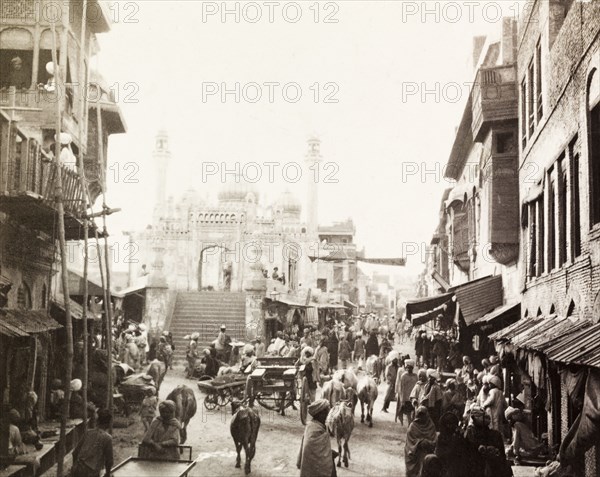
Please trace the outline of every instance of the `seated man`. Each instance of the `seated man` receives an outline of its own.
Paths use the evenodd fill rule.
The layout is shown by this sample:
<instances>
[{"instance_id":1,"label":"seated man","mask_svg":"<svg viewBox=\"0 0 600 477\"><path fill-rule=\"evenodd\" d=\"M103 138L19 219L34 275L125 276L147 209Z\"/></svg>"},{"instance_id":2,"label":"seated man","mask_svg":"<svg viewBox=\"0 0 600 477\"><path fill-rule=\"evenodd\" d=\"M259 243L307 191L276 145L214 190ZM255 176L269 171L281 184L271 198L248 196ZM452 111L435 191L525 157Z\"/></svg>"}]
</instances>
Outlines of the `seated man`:
<instances>
[{"instance_id":1,"label":"seated man","mask_svg":"<svg viewBox=\"0 0 600 477\"><path fill-rule=\"evenodd\" d=\"M21 419L20 413L15 409L11 409L9 413L9 440L8 449L9 455L14 456L22 455L26 453L25 447L22 441L21 434L19 429L17 425Z\"/></svg>"},{"instance_id":2,"label":"seated man","mask_svg":"<svg viewBox=\"0 0 600 477\"><path fill-rule=\"evenodd\" d=\"M31 466L32 475L36 475L40 465L39 460L35 454L27 454L27 451L22 439L21 433L17 424L21 423L21 414L15 409L11 409L9 412L9 432L8 453L11 459L11 463Z\"/></svg>"},{"instance_id":3,"label":"seated man","mask_svg":"<svg viewBox=\"0 0 600 477\"><path fill-rule=\"evenodd\" d=\"M524 421L524 416L521 410L513 407L508 407L505 412L505 416L512 429L512 439L509 454L517 457L540 457L546 454L545 444L540 442L535 436L532 431Z\"/></svg>"}]
</instances>

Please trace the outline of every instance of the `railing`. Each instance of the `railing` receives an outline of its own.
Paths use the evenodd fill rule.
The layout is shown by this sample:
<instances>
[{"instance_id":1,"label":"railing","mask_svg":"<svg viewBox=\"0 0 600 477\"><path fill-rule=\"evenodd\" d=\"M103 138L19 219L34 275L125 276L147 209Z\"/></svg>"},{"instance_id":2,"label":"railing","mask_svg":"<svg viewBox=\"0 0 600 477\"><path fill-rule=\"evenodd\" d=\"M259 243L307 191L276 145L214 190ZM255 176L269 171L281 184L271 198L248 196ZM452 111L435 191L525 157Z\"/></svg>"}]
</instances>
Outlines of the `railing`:
<instances>
[{"instance_id":1,"label":"railing","mask_svg":"<svg viewBox=\"0 0 600 477\"><path fill-rule=\"evenodd\" d=\"M39 145L33 140L21 142L21 153L11 157L7 162L3 161L0 167L0 190L4 195L13 196L25 195L36 196L45 204L51 207L55 207L56 193L57 170L59 166L54 160L48 160L42 156ZM65 211L75 216L80 216L84 211L84 196L77 171L61 165L64 207Z\"/></svg>"}]
</instances>

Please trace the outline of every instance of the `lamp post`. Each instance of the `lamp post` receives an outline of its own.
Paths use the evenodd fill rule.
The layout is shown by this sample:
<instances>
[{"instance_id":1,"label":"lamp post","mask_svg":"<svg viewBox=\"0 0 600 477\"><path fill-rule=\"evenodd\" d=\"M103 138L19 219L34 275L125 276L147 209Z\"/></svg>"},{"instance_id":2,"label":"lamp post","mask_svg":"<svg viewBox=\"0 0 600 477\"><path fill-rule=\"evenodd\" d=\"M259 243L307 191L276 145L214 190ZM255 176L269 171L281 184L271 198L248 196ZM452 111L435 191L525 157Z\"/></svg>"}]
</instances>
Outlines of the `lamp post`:
<instances>
[{"instance_id":1,"label":"lamp post","mask_svg":"<svg viewBox=\"0 0 600 477\"><path fill-rule=\"evenodd\" d=\"M224 246L216 244L212 244L205 247L201 249L198 267L198 291L202 291L202 280L203 260L203 256L205 251L216 248L220 248L224 250L225 252L229 252L230 250Z\"/></svg>"}]
</instances>

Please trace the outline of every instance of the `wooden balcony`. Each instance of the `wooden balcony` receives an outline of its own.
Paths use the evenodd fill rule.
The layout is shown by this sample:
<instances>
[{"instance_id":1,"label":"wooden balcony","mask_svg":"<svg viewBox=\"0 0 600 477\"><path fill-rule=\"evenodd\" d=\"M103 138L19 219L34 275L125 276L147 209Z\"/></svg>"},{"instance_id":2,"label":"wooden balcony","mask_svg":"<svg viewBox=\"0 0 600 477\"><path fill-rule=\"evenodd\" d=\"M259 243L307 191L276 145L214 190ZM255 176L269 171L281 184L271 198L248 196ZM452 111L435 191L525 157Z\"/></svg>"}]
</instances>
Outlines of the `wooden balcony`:
<instances>
[{"instance_id":1,"label":"wooden balcony","mask_svg":"<svg viewBox=\"0 0 600 477\"><path fill-rule=\"evenodd\" d=\"M483 140L484 134L492 124L518 119L518 94L516 78L516 68L512 65L482 68L478 72L472 91L472 121L471 125L474 141L479 142Z\"/></svg>"},{"instance_id":2,"label":"wooden balcony","mask_svg":"<svg viewBox=\"0 0 600 477\"><path fill-rule=\"evenodd\" d=\"M79 143L80 133L80 125L75 115L77 106L74 102L72 89L71 85L66 85L66 90L50 92L36 86L30 89L18 90L13 87L0 89L0 107L8 117L19 122L19 126L33 130L56 129L56 101L63 101L63 114L62 120L63 132L69 133L77 144L82 147ZM84 143L85 138L81 138Z\"/></svg>"},{"instance_id":3,"label":"wooden balcony","mask_svg":"<svg viewBox=\"0 0 600 477\"><path fill-rule=\"evenodd\" d=\"M3 156L0 165L0 211L7 213L15 220L32 229L41 231L52 237L56 237L58 218L56 203L57 171L59 166L62 172L62 183L65 217L65 230L67 240L75 240L81 238L82 232L82 217L84 213L84 195L77 172L67 167L58 165L55 161L50 161L44 158L36 141L30 140L22 142L20 155Z\"/></svg>"}]
</instances>

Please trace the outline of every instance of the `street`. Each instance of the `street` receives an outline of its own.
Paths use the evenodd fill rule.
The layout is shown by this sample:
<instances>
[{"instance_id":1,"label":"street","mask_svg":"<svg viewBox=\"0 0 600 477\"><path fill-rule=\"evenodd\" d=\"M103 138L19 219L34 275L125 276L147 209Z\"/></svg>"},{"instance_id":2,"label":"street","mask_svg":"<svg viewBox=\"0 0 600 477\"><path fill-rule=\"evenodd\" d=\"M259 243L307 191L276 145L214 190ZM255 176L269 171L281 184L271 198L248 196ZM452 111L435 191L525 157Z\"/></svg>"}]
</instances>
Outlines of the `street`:
<instances>
[{"instance_id":1,"label":"street","mask_svg":"<svg viewBox=\"0 0 600 477\"><path fill-rule=\"evenodd\" d=\"M179 366L167 373L160 392L160 400L165 399L169 392L178 385L183 383L193 388L198 402L198 411L189 423L187 444L193 447L192 457L198 462L190 476L216 476L243 475L243 469L234 468L236 455L229 428L231 416L231 406L210 412L202 404L204 396L198 389L194 381L183 378L183 367ZM373 429L360 422L360 404L356 404L355 427L350 442L351 460L348 468L338 468L338 476L404 476L404 447L406 428L394 422L395 401L391 404L389 414L381 412L387 384L383 383L379 387L379 395L374 408ZM296 460L304 428L300 421L299 413L290 408L286 411L286 417L258 406L261 418L261 427L258 435L256 455L252 462L252 477L278 477L297 476ZM115 464L132 455L136 455L137 445L143 434L143 426L136 417L136 422L127 428L114 430ZM411 343L394 347L404 354L413 352ZM332 448L337 449L337 443L332 439Z\"/></svg>"}]
</instances>

